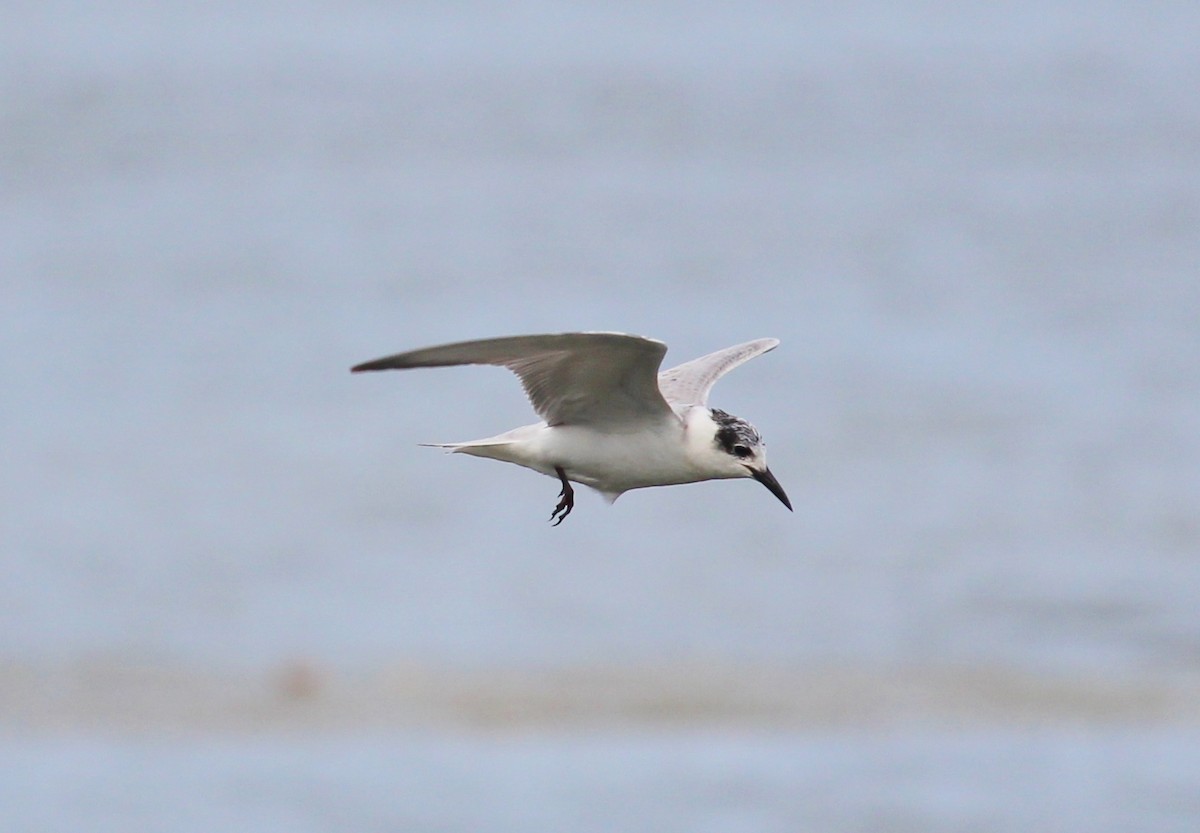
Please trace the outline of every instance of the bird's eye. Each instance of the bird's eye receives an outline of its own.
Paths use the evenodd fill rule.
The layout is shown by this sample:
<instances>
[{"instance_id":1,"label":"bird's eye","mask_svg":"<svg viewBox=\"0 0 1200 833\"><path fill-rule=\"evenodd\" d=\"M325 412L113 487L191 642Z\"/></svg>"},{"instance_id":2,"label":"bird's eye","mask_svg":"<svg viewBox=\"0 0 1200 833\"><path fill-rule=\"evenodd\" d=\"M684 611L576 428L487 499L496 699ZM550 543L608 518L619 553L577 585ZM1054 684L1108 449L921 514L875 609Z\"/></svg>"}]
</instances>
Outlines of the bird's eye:
<instances>
[{"instance_id":1,"label":"bird's eye","mask_svg":"<svg viewBox=\"0 0 1200 833\"><path fill-rule=\"evenodd\" d=\"M733 454L739 458L746 458L752 455L751 449L744 445L739 445L733 446Z\"/></svg>"}]
</instances>

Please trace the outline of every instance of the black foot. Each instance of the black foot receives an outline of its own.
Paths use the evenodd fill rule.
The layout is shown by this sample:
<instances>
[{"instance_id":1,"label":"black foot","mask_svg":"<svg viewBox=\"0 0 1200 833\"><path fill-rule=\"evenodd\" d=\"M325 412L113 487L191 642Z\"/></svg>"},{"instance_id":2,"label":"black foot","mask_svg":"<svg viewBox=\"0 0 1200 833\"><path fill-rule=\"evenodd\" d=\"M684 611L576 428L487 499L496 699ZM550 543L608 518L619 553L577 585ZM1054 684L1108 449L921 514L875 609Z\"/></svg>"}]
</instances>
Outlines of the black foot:
<instances>
[{"instance_id":1,"label":"black foot","mask_svg":"<svg viewBox=\"0 0 1200 833\"><path fill-rule=\"evenodd\" d=\"M555 470L561 482L563 487L559 494L561 499L550 516L553 526L559 525L572 511L574 504L574 490L566 477L564 469L560 466L556 466Z\"/></svg>"}]
</instances>

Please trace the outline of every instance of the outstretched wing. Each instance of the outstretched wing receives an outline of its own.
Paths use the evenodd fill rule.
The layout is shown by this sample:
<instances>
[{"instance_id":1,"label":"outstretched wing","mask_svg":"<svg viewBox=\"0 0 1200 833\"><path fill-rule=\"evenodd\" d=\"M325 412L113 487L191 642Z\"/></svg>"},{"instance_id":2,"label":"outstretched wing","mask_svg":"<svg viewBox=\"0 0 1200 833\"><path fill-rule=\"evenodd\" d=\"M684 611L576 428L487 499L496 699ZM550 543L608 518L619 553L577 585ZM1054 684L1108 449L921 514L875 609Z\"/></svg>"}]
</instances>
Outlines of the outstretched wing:
<instances>
[{"instance_id":1,"label":"outstretched wing","mask_svg":"<svg viewBox=\"0 0 1200 833\"><path fill-rule=\"evenodd\" d=\"M672 411L660 392L656 376L667 346L656 340L616 333L567 333L557 334L517 336L461 342L405 352L354 366L353 372L476 364L503 366L513 371L519 378L536 412L550 425L584 424L602 426L674 417Z\"/></svg>"},{"instance_id":2,"label":"outstretched wing","mask_svg":"<svg viewBox=\"0 0 1200 833\"><path fill-rule=\"evenodd\" d=\"M763 338L723 349L662 372L658 375L658 386L663 396L670 403L676 405L696 405L707 406L709 392L718 379L731 370L751 359L775 348L781 342L773 338Z\"/></svg>"}]
</instances>

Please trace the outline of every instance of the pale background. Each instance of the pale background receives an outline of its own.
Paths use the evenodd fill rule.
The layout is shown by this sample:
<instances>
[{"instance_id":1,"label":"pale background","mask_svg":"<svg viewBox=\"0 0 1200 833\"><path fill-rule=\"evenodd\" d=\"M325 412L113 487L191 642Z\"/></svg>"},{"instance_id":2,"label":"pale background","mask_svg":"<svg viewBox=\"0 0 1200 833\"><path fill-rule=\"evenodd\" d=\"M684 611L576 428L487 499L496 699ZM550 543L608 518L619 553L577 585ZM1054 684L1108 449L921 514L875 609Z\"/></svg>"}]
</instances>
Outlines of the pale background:
<instances>
[{"instance_id":1,"label":"pale background","mask_svg":"<svg viewBox=\"0 0 1200 833\"><path fill-rule=\"evenodd\" d=\"M772 4L620 3L26 3L9 1L0 33L0 433L0 828L6 831L1059 831L1192 833L1200 821L1200 5L1178 2ZM574 329L620 329L666 340L671 364L751 337L778 336L783 346L720 382L712 402L757 424L796 513L749 480L629 493L611 508L587 491L561 528L546 525L558 484L514 467L414 447L486 435L532 420L515 380L491 367L351 377L350 364L402 349L464 338Z\"/></svg>"}]
</instances>

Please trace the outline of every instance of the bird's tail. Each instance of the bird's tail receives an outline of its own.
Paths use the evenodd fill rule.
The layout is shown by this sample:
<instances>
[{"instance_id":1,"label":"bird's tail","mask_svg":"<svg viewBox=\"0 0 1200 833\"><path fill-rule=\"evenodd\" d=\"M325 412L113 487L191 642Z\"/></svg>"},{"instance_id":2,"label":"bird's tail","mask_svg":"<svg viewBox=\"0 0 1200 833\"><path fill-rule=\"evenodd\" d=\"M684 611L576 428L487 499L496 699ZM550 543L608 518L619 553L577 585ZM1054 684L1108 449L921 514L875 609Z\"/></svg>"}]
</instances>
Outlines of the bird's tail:
<instances>
[{"instance_id":1,"label":"bird's tail","mask_svg":"<svg viewBox=\"0 0 1200 833\"><path fill-rule=\"evenodd\" d=\"M514 441L506 438L497 437L485 439L454 443L418 443L423 447L441 448L448 453L463 453L475 456L510 461L514 460L511 450Z\"/></svg>"},{"instance_id":2,"label":"bird's tail","mask_svg":"<svg viewBox=\"0 0 1200 833\"><path fill-rule=\"evenodd\" d=\"M540 426L523 426L496 436L470 441L454 443L429 443L424 445L443 449L450 453L462 453L526 465L530 465L531 461L528 455L528 445L530 438L540 430Z\"/></svg>"},{"instance_id":3,"label":"bird's tail","mask_svg":"<svg viewBox=\"0 0 1200 833\"><path fill-rule=\"evenodd\" d=\"M466 449L509 444L510 440L501 440L493 438L489 439L452 443L418 443L418 447L440 448L452 453L455 452L465 451Z\"/></svg>"},{"instance_id":4,"label":"bird's tail","mask_svg":"<svg viewBox=\"0 0 1200 833\"><path fill-rule=\"evenodd\" d=\"M465 443L418 443L417 445L420 447L441 448L451 452L467 444Z\"/></svg>"}]
</instances>

